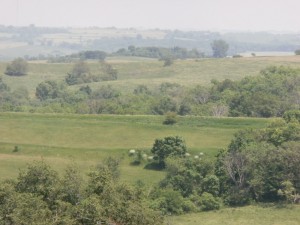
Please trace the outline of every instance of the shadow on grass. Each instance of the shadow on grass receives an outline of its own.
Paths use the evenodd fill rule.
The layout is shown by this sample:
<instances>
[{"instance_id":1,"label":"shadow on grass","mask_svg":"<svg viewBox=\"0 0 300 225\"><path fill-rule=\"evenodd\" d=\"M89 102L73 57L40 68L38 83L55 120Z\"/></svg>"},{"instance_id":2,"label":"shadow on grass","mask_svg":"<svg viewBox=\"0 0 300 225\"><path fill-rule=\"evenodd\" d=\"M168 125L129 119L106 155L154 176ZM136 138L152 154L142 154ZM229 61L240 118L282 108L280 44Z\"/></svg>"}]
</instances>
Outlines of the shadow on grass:
<instances>
[{"instance_id":1,"label":"shadow on grass","mask_svg":"<svg viewBox=\"0 0 300 225\"><path fill-rule=\"evenodd\" d=\"M160 171L164 169L164 165L160 164L162 163L155 162L151 162L145 165L144 169L151 170Z\"/></svg>"},{"instance_id":2,"label":"shadow on grass","mask_svg":"<svg viewBox=\"0 0 300 225\"><path fill-rule=\"evenodd\" d=\"M142 163L139 161L134 161L129 163L131 164L129 165L134 166L140 166Z\"/></svg>"}]
</instances>

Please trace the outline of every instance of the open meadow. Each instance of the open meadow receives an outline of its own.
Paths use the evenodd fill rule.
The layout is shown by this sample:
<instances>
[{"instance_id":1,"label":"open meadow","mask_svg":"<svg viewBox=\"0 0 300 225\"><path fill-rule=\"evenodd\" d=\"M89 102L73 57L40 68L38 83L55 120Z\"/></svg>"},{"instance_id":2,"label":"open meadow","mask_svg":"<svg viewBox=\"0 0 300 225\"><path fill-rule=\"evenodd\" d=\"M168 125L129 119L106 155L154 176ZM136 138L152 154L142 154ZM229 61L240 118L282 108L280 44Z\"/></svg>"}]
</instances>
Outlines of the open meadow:
<instances>
[{"instance_id":1,"label":"open meadow","mask_svg":"<svg viewBox=\"0 0 300 225\"><path fill-rule=\"evenodd\" d=\"M263 127L272 120L268 119L238 118L181 117L176 125L168 126L162 124L164 116L140 116L80 115L31 114L7 113L0 113L0 175L1 179L16 177L19 168L22 168L32 161L43 159L54 165L57 170L62 170L69 163L73 162L77 163L83 172L87 172L91 166L95 165L104 158L109 156L122 157L124 158L121 165L122 173L122 179L132 182L140 179L152 184L162 178L164 172L160 172L143 169L143 166L130 166L130 160L127 155L130 149L150 150L156 138L162 138L166 136L173 136L177 135L184 138L188 147L190 153L204 152L209 157L216 155L219 149L226 147L237 130L245 128L256 128ZM14 152L15 146L17 146L18 151Z\"/></svg>"}]
</instances>

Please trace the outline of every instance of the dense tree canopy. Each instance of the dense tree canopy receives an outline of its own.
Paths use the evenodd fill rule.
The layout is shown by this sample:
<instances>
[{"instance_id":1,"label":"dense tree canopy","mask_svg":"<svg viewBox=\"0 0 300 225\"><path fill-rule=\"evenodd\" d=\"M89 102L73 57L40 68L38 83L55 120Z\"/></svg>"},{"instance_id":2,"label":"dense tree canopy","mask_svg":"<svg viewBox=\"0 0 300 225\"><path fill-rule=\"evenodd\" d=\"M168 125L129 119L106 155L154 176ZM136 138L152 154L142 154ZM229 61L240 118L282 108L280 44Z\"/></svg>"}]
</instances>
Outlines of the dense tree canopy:
<instances>
[{"instance_id":1,"label":"dense tree canopy","mask_svg":"<svg viewBox=\"0 0 300 225\"><path fill-rule=\"evenodd\" d=\"M171 156L184 156L187 150L187 148L185 144L185 142L181 137L175 136L168 136L170 137L166 137L163 139L156 139L151 150L151 151L154 155L154 156L158 161L160 163L163 165L165 164L165 159Z\"/></svg>"},{"instance_id":2,"label":"dense tree canopy","mask_svg":"<svg viewBox=\"0 0 300 225\"><path fill-rule=\"evenodd\" d=\"M132 225L141 224L150 225L163 223L163 219L160 213L150 208L144 196L140 194L141 190L133 186L120 182L115 174L118 166L113 160L107 160L90 171L88 182L84 184L78 170L76 169L76 165L69 166L66 170L64 176L60 177L50 166L43 161L33 163L20 173L16 181L5 181L0 183L0 224L25 224L44 225L57 224L80 225L111 224L125 224Z\"/></svg>"}]
</instances>

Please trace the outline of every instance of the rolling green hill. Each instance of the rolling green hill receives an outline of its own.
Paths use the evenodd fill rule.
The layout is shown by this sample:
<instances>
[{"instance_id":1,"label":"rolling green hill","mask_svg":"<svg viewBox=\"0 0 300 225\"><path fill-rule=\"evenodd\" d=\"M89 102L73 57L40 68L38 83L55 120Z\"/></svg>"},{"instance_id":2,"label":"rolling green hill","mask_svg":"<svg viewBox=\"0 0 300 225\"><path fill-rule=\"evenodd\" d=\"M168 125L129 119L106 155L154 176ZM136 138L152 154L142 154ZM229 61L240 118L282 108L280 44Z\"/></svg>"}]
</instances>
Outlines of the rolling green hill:
<instances>
[{"instance_id":1,"label":"rolling green hill","mask_svg":"<svg viewBox=\"0 0 300 225\"><path fill-rule=\"evenodd\" d=\"M93 88L108 84L116 88L121 91L128 92L132 92L137 85L143 84L148 86L154 88L165 82L177 83L186 86L205 85L209 85L211 80L214 79L221 81L225 79L238 80L246 76L254 76L258 75L260 70L272 65L278 66L283 65L293 67L300 67L300 57L296 56L287 56L283 57L262 57L240 58L210 59L188 60L179 60L169 67L163 67L163 62L141 58L122 58L118 57L112 58L108 58L107 62L111 64L118 72L118 80L112 81L104 81L88 84ZM43 81L48 80L64 80L67 74L71 69L73 64L50 64L43 62L34 62L30 63L29 68L28 75L21 77L12 77L4 75L5 70L7 63L0 63L0 76L2 75L3 81L9 85L13 90L21 86L27 88L33 98L36 86ZM89 62L90 69L95 71L98 66L98 62ZM76 88L75 85L69 88Z\"/></svg>"},{"instance_id":2,"label":"rolling green hill","mask_svg":"<svg viewBox=\"0 0 300 225\"><path fill-rule=\"evenodd\" d=\"M0 113L0 131L1 135L0 140L0 175L1 179L8 178L16 176L18 169L23 167L33 160L38 160L42 158L61 169L67 164L74 161L85 171L107 156L125 157L122 164L122 178L132 182L138 179L141 179L151 183L159 180L162 176L162 172L156 172L149 170L145 170L142 166L138 167L130 166L127 154L129 149L137 149L150 150L156 138L162 138L166 136L178 135L184 138L191 153L203 152L209 157L215 155L219 149L226 147L231 139L234 132L243 128L256 128L265 126L271 120L267 119L229 118L220 119L205 117L180 117L179 122L175 125L171 126L161 125L165 117L159 116L136 116L84 115L85 116L76 115L33 114L5 113ZM18 145L19 152L12 152ZM148 176L152 176L151 180Z\"/></svg>"}]
</instances>

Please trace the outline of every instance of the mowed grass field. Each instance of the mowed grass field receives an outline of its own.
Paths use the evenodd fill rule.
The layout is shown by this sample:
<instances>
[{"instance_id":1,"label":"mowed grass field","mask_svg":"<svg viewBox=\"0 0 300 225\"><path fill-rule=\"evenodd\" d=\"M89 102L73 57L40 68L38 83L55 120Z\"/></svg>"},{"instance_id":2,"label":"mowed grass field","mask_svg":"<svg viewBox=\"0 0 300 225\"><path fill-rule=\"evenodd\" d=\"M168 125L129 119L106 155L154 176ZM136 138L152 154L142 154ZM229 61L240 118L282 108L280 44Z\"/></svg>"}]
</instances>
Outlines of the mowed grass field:
<instances>
[{"instance_id":1,"label":"mowed grass field","mask_svg":"<svg viewBox=\"0 0 300 225\"><path fill-rule=\"evenodd\" d=\"M208 85L213 78L221 81L225 79L239 80L246 76L257 76L261 70L272 65L278 66L283 65L293 67L300 67L300 56L283 56L281 57L252 57L236 58L214 59L184 60L177 60L171 67L163 67L163 62L152 59L129 57L117 57L107 58L107 62L113 65L114 68L118 70L118 80L112 81L99 82L88 84L93 88L101 87L103 85L110 85L116 88L122 92L132 92L136 86L141 84L146 85L150 88L158 87L161 83L166 82L177 83L182 85L191 87L197 85ZM0 75L3 79L13 90L21 86L27 88L33 98L35 92L36 86L43 81L48 80L64 80L67 74L72 68L73 64L50 64L43 62L30 62L28 75L20 77L12 77L4 75L7 63L3 62L0 65ZM89 62L91 72L96 71L99 66L97 62ZM76 88L75 85L69 88Z\"/></svg>"},{"instance_id":2,"label":"mowed grass field","mask_svg":"<svg viewBox=\"0 0 300 225\"><path fill-rule=\"evenodd\" d=\"M93 166L106 157L111 156L124 158L121 165L122 179L133 182L139 179L146 181L148 183L153 183L162 178L164 172L160 172L144 169L144 166L131 166L129 157L126 155L130 149L141 149L149 152L156 138L162 138L177 135L184 138L188 147L190 153L195 153L204 152L207 158L216 155L219 149L224 148L228 145L234 134L237 130L245 128L256 128L263 127L272 120L268 119L244 118L220 118L198 117L180 117L178 123L172 126L162 125L163 116L123 116L101 115L69 115L37 114L9 113L0 113L0 179L16 177L20 167L24 168L26 164L36 160L44 159L52 165L57 171L62 171L68 163L76 162L84 174ZM13 152L15 146L18 146L19 152Z\"/></svg>"}]
</instances>

